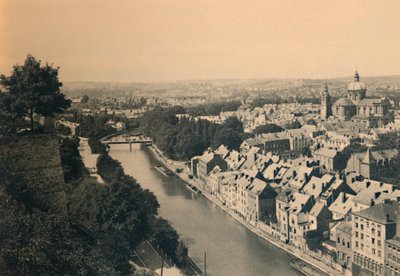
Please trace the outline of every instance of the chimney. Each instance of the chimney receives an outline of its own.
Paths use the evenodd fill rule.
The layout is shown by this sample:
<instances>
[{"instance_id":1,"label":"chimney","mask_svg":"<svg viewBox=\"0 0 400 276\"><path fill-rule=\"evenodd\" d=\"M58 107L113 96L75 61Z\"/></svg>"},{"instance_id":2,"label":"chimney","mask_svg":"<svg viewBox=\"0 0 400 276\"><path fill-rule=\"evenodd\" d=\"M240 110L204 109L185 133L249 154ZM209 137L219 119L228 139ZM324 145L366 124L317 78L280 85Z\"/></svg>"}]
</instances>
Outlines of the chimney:
<instances>
[{"instance_id":1,"label":"chimney","mask_svg":"<svg viewBox=\"0 0 400 276\"><path fill-rule=\"evenodd\" d=\"M343 193L342 196L342 203L345 203L346 199L345 193Z\"/></svg>"}]
</instances>

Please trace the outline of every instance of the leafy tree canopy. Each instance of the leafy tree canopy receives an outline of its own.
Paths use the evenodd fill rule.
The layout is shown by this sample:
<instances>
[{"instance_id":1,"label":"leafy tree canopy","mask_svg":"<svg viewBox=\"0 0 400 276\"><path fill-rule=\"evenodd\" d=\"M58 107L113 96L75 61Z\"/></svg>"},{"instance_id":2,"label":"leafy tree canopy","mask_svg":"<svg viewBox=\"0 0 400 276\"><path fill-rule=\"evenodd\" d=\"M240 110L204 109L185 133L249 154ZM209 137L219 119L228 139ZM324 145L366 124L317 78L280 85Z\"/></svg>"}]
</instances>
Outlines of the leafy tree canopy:
<instances>
[{"instance_id":1,"label":"leafy tree canopy","mask_svg":"<svg viewBox=\"0 0 400 276\"><path fill-rule=\"evenodd\" d=\"M40 60L36 60L32 55L28 55L23 65L14 65L11 75L7 77L3 75L0 76L0 84L9 92L9 96L12 100L8 99L12 104L10 106L10 110L20 118L27 116L30 118L30 124L32 132L33 130L33 117L35 113L44 116L53 116L57 113L62 113L64 109L69 107L71 102L65 98L65 96L59 91L62 84L58 79L58 72L59 68L53 68L48 64L42 65Z\"/></svg>"},{"instance_id":2,"label":"leafy tree canopy","mask_svg":"<svg viewBox=\"0 0 400 276\"><path fill-rule=\"evenodd\" d=\"M255 134L271 133L282 132L284 129L281 127L275 124L265 124L267 125L257 126L253 132Z\"/></svg>"}]
</instances>

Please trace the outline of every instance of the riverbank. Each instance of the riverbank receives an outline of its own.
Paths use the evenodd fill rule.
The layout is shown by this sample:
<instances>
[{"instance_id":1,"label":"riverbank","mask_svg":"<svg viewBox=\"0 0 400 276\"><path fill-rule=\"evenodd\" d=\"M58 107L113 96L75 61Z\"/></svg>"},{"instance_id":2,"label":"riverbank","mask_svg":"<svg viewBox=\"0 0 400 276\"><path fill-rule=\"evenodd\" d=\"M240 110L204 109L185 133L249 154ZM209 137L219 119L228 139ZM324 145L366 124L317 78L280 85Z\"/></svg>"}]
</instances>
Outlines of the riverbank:
<instances>
[{"instance_id":1,"label":"riverbank","mask_svg":"<svg viewBox=\"0 0 400 276\"><path fill-rule=\"evenodd\" d=\"M261 229L249 224L238 216L238 215L221 203L217 198L206 191L203 186L198 180L189 178L189 174L185 170L185 163L171 160L165 157L161 151L154 145L148 148L153 156L167 168L185 182L194 186L210 201L212 202L227 213L237 221L255 234L277 247L302 260L310 266L311 266L313 271L316 271L316 275L342 275L342 273L325 264L320 261L289 245L281 242ZM177 168L183 171L180 173L175 173Z\"/></svg>"},{"instance_id":2,"label":"riverbank","mask_svg":"<svg viewBox=\"0 0 400 276\"><path fill-rule=\"evenodd\" d=\"M79 138L80 142L79 143L79 147L78 149L81 156L83 162L86 168L89 172L92 177L96 178L96 179L99 183L104 184L104 180L101 177L97 172L97 162L98 156L101 154L93 154L91 149L89 145L88 138L80 137Z\"/></svg>"}]
</instances>

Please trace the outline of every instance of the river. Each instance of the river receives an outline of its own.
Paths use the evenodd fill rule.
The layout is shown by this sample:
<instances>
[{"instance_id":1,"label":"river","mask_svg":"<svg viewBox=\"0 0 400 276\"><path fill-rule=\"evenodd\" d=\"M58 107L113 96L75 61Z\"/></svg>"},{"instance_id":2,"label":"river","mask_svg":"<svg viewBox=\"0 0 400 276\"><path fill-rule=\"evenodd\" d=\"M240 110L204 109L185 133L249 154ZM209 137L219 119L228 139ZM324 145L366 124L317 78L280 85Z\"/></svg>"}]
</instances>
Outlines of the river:
<instances>
[{"instance_id":1,"label":"river","mask_svg":"<svg viewBox=\"0 0 400 276\"><path fill-rule=\"evenodd\" d=\"M302 275L291 268L288 262L292 258L284 251L275 247L253 233L205 198L194 194L186 188L185 184L175 176L167 177L155 170L154 165L158 163L147 149L142 149L139 145L135 145L130 153L128 145L111 145L110 156L120 161L126 173L134 177L141 185L155 193L160 204L159 212L162 217L169 220L189 249L189 255L202 270L204 263L204 251L207 255L207 275L211 276L238 275Z\"/></svg>"}]
</instances>

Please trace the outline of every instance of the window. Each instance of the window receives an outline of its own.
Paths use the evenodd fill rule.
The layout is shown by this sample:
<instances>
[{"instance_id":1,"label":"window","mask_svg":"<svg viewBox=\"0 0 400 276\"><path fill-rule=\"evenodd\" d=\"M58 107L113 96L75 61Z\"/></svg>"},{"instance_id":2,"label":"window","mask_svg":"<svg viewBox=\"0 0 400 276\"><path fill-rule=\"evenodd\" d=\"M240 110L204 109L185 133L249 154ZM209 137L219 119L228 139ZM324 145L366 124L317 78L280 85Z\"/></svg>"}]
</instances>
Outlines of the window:
<instances>
[{"instance_id":1,"label":"window","mask_svg":"<svg viewBox=\"0 0 400 276\"><path fill-rule=\"evenodd\" d=\"M371 240L372 244L375 244L375 238L372 238Z\"/></svg>"},{"instance_id":2,"label":"window","mask_svg":"<svg viewBox=\"0 0 400 276\"><path fill-rule=\"evenodd\" d=\"M359 244L357 240L355 243L356 248L360 247L359 246Z\"/></svg>"},{"instance_id":3,"label":"window","mask_svg":"<svg viewBox=\"0 0 400 276\"><path fill-rule=\"evenodd\" d=\"M375 255L375 250L376 249L372 248L372 254Z\"/></svg>"},{"instance_id":4,"label":"window","mask_svg":"<svg viewBox=\"0 0 400 276\"><path fill-rule=\"evenodd\" d=\"M371 231L373 236L374 234L375 236L375 229L373 227Z\"/></svg>"},{"instance_id":5,"label":"window","mask_svg":"<svg viewBox=\"0 0 400 276\"><path fill-rule=\"evenodd\" d=\"M340 237L337 238L337 243L340 244Z\"/></svg>"},{"instance_id":6,"label":"window","mask_svg":"<svg viewBox=\"0 0 400 276\"><path fill-rule=\"evenodd\" d=\"M359 236L357 230L355 233L355 237L358 237Z\"/></svg>"},{"instance_id":7,"label":"window","mask_svg":"<svg viewBox=\"0 0 400 276\"><path fill-rule=\"evenodd\" d=\"M347 248L350 248L350 242L347 242Z\"/></svg>"},{"instance_id":8,"label":"window","mask_svg":"<svg viewBox=\"0 0 400 276\"><path fill-rule=\"evenodd\" d=\"M355 224L356 229L357 227L358 229L358 225L359 226L357 222Z\"/></svg>"},{"instance_id":9,"label":"window","mask_svg":"<svg viewBox=\"0 0 400 276\"><path fill-rule=\"evenodd\" d=\"M365 234L361 233L361 239L364 239L364 235Z\"/></svg>"},{"instance_id":10,"label":"window","mask_svg":"<svg viewBox=\"0 0 400 276\"><path fill-rule=\"evenodd\" d=\"M364 225L362 224L360 226L362 231L364 229Z\"/></svg>"},{"instance_id":11,"label":"window","mask_svg":"<svg viewBox=\"0 0 400 276\"><path fill-rule=\"evenodd\" d=\"M377 233L378 235L379 238L381 235L381 231L379 229ZM377 226L380 227L380 226L381 225Z\"/></svg>"},{"instance_id":12,"label":"window","mask_svg":"<svg viewBox=\"0 0 400 276\"><path fill-rule=\"evenodd\" d=\"M381 257L381 252L382 251L378 250L378 257Z\"/></svg>"}]
</instances>

